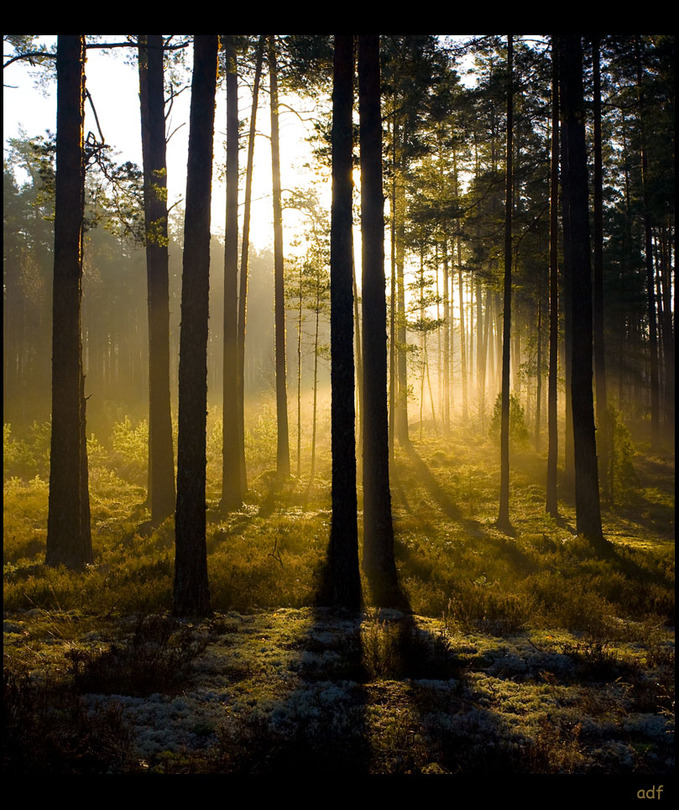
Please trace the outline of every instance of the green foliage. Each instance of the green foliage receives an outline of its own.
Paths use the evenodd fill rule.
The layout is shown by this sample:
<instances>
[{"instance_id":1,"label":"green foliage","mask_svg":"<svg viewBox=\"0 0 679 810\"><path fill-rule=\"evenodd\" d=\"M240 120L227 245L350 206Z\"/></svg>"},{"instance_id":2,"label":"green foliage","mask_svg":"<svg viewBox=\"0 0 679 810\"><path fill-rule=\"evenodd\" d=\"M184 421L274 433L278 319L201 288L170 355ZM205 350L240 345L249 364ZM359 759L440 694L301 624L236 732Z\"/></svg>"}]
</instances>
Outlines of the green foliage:
<instances>
[{"instance_id":1,"label":"green foliage","mask_svg":"<svg viewBox=\"0 0 679 810\"><path fill-rule=\"evenodd\" d=\"M26 432L23 438L13 435L11 423L3 423L3 475L5 480L9 478L16 477L26 480L39 476L45 479L49 478L49 466L51 423L49 420L45 422L34 422Z\"/></svg>"},{"instance_id":2,"label":"green foliage","mask_svg":"<svg viewBox=\"0 0 679 810\"><path fill-rule=\"evenodd\" d=\"M514 394L510 394L509 421L509 434L510 444L517 448L525 448L529 440L529 432L526 423L524 410L518 397ZM497 396L494 406L489 431L490 436L499 442L501 425L502 393Z\"/></svg>"},{"instance_id":3,"label":"green foliage","mask_svg":"<svg viewBox=\"0 0 679 810\"><path fill-rule=\"evenodd\" d=\"M148 424L146 420L141 420L135 424L126 415L123 420L114 424L110 438L112 450L111 459L113 469L124 479L143 486L146 482L148 459Z\"/></svg>"},{"instance_id":4,"label":"green foliage","mask_svg":"<svg viewBox=\"0 0 679 810\"><path fill-rule=\"evenodd\" d=\"M608 495L612 503L628 500L638 486L638 477L635 471L633 461L636 454L630 432L624 421L623 414L610 404L607 411L609 438L608 478Z\"/></svg>"}]
</instances>

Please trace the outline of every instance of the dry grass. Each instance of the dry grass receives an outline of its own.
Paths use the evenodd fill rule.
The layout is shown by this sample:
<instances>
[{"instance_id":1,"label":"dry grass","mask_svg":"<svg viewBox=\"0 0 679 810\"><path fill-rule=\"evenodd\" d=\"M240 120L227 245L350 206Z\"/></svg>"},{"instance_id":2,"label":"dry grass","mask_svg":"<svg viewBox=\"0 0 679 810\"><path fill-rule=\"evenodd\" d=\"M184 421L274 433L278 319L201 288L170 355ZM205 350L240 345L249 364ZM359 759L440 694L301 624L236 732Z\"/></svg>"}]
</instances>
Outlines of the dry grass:
<instances>
[{"instance_id":1,"label":"dry grass","mask_svg":"<svg viewBox=\"0 0 679 810\"><path fill-rule=\"evenodd\" d=\"M253 495L242 509L227 516L209 508L208 551L213 618L193 625L170 620L174 536L171 521L153 530L148 526L134 453L138 453L140 428L130 425L116 433L116 454L92 445L92 510L96 562L82 575L43 566L47 500L45 479L13 477L5 481L5 772L270 774L309 771L360 774L669 774L673 767L674 654L673 461L638 459L636 499L604 512L605 530L615 545L615 555L601 561L573 531L574 515L566 497L559 522L545 516L541 479L545 460L527 451L513 459L511 537L495 527L498 479L493 446L482 436L427 437L407 453L398 449L392 484L397 563L413 614L377 613L368 605L360 617L344 617L314 608L316 577L326 549L330 516L326 469L319 467L314 490L294 479L284 493L271 493L266 469L252 469ZM32 473L41 456L37 446L14 447L16 458Z\"/></svg>"}]
</instances>

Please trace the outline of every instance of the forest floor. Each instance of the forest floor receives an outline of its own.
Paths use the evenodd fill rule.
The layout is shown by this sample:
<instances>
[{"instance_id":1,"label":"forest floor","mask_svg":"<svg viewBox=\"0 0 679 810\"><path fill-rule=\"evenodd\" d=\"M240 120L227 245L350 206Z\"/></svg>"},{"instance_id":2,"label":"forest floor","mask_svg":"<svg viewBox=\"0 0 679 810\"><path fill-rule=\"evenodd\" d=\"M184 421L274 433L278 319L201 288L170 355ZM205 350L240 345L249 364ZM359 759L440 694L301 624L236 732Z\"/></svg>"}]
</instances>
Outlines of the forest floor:
<instances>
[{"instance_id":1,"label":"forest floor","mask_svg":"<svg viewBox=\"0 0 679 810\"><path fill-rule=\"evenodd\" d=\"M399 572L414 611L410 614L367 607L354 617L313 606L309 559L320 559L327 539L328 512L324 501L309 503L309 493L284 509L279 502L252 504L225 519L212 517L208 542L214 615L200 622L179 621L168 614L171 585L171 531L143 531L124 497L94 500L95 543L111 545L82 580L43 570L36 526L36 482L6 482L5 515L14 544L21 533L19 512L34 526L28 551L6 551L4 633L5 695L5 773L150 774L220 774L269 777L310 774L345 777L447 774L484 780L487 791L500 784L487 777L550 775L628 777L634 790L670 781L674 772L674 462L670 457L635 456L635 498L605 512L606 534L616 547L613 559L596 561L573 533L573 510L564 503L562 520L547 519L541 504L541 456L529 452L517 456L512 536L501 533L494 525L496 471L488 466L485 441L469 456L455 444L431 439L398 456L393 486Z\"/></svg>"}]
</instances>

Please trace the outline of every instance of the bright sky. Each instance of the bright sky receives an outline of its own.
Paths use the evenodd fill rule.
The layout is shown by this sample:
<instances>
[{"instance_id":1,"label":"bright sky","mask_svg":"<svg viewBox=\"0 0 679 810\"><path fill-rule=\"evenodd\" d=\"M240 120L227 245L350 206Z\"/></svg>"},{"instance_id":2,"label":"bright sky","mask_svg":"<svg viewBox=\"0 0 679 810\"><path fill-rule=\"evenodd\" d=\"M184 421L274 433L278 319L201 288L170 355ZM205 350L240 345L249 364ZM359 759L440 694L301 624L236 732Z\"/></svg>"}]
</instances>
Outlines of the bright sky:
<instances>
[{"instance_id":1,"label":"bright sky","mask_svg":"<svg viewBox=\"0 0 679 810\"><path fill-rule=\"evenodd\" d=\"M132 52L117 49L106 52L94 48L88 51L86 70L87 87L93 99L104 138L119 154L115 159L121 162L129 160L141 166L141 135L140 130L137 69L135 63L128 64ZM6 150L8 138L18 137L22 129L27 136L41 135L56 128L56 80L50 83L47 91L35 87L31 74L38 75L38 69L31 70L18 61L4 71L3 114L4 145ZM256 142L251 243L261 249L272 243L271 150L269 138L259 137ZM170 205L185 194L190 93L188 89L175 100L167 130L173 134L168 145L168 183ZM309 151L305 142L306 130L297 116L283 111L280 116L282 186L289 189L307 182L302 165ZM219 89L216 114L215 161L217 165L224 163L225 104L224 89ZM224 233L225 193L223 184L216 177L213 186L212 233ZM261 93L257 117L257 131L268 134L270 118L267 93ZM249 118L252 100L249 88L239 87L240 119ZM99 133L91 109L86 105L86 132ZM244 137L240 157L241 169L245 167L247 155ZM111 41L124 41L124 35L107 37ZM291 228L286 228L286 241L294 236ZM290 212L285 212L286 226L291 222ZM40 37L45 41L54 41L55 37ZM263 82L265 90L268 86L266 75Z\"/></svg>"}]
</instances>

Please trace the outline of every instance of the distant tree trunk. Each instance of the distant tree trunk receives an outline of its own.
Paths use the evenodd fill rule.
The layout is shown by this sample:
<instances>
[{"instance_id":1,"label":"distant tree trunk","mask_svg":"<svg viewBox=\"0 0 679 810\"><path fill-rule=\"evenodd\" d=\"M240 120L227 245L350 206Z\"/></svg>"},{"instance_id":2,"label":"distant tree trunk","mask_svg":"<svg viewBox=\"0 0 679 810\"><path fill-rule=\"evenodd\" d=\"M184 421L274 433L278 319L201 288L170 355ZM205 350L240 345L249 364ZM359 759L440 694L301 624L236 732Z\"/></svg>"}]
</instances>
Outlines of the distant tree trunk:
<instances>
[{"instance_id":1,"label":"distant tree trunk","mask_svg":"<svg viewBox=\"0 0 679 810\"><path fill-rule=\"evenodd\" d=\"M240 457L241 490L244 495L247 491L247 474L245 454L245 421L244 416L245 394L245 344L247 312L248 273L249 241L255 140L256 136L256 118L266 36L261 34L258 42L248 145L242 237L240 277L238 301L238 378L237 385L238 407L238 441Z\"/></svg>"},{"instance_id":2,"label":"distant tree trunk","mask_svg":"<svg viewBox=\"0 0 679 810\"><path fill-rule=\"evenodd\" d=\"M362 322L358 291L356 279L356 270L352 255L352 284L354 303L354 337L356 346L355 353L355 362L356 370L355 379L357 391L356 402L356 415L358 435L357 436L357 446L362 448L362 424L363 402L363 356L361 338L361 330L360 326ZM360 457L356 460L360 465L361 461Z\"/></svg>"},{"instance_id":3,"label":"distant tree trunk","mask_svg":"<svg viewBox=\"0 0 679 810\"><path fill-rule=\"evenodd\" d=\"M270 36L268 42L268 56L270 76L271 142L272 152L273 198L274 220L274 288L275 334L276 393L277 409L277 472L279 479L287 479L290 474L288 415L287 408L286 355L284 276L281 184L278 109L278 91L275 46L275 36Z\"/></svg>"},{"instance_id":4,"label":"distant tree trunk","mask_svg":"<svg viewBox=\"0 0 679 810\"><path fill-rule=\"evenodd\" d=\"M239 423L238 338L238 80L235 51L232 36L224 36L226 71L226 212L224 268L223 351L223 435L221 508L227 511L239 508L243 501Z\"/></svg>"},{"instance_id":5,"label":"distant tree trunk","mask_svg":"<svg viewBox=\"0 0 679 810\"><path fill-rule=\"evenodd\" d=\"M333 183L331 225L331 392L332 512L328 559L328 593L324 595L330 603L352 610L359 609L361 602L361 589L358 553L356 443L355 433L353 244L352 233L353 150L352 123L354 69L353 35L335 35L332 142L332 167Z\"/></svg>"},{"instance_id":6,"label":"distant tree trunk","mask_svg":"<svg viewBox=\"0 0 679 810\"><path fill-rule=\"evenodd\" d=\"M211 187L218 41L217 35L195 35L194 40L194 58L191 99L182 285L179 379L179 418L174 599L174 614L182 616L208 614L210 610L206 542L206 424L207 402L207 350L209 295Z\"/></svg>"},{"instance_id":7,"label":"distant tree trunk","mask_svg":"<svg viewBox=\"0 0 679 810\"><path fill-rule=\"evenodd\" d=\"M394 142L393 191L393 250L396 275L396 312L395 316L396 336L396 384L394 418L394 433L400 444L407 446L409 444L407 346L404 256L405 222L406 206L403 149L401 144L404 139L396 115L394 123L393 142Z\"/></svg>"},{"instance_id":8,"label":"distant tree trunk","mask_svg":"<svg viewBox=\"0 0 679 810\"><path fill-rule=\"evenodd\" d=\"M571 386L572 392L573 442L575 473L576 528L597 550L603 550L608 545L602 533L592 385L593 373L592 280L590 250L587 171L582 74L582 44L578 34L559 37L560 47L559 60L563 151L562 181L564 188L564 219L569 224L564 233L564 255L570 282L570 296L572 356Z\"/></svg>"},{"instance_id":9,"label":"distant tree trunk","mask_svg":"<svg viewBox=\"0 0 679 810\"><path fill-rule=\"evenodd\" d=\"M84 187L85 171L83 143L85 76L85 35L59 35L57 47L57 131L53 298L52 375L52 408L49 497L47 531L46 565L62 565L80 571L93 560L89 509L85 418L84 377L82 359L81 315L82 279L82 232L84 212Z\"/></svg>"},{"instance_id":10,"label":"distant tree trunk","mask_svg":"<svg viewBox=\"0 0 679 810\"><path fill-rule=\"evenodd\" d=\"M139 39L139 66L142 145L144 180L144 200L148 301L149 347L149 437L148 502L153 523L158 524L175 513L175 481L170 384L169 269L168 242L166 140L164 107L163 40L162 35L141 35Z\"/></svg>"},{"instance_id":11,"label":"distant tree trunk","mask_svg":"<svg viewBox=\"0 0 679 810\"><path fill-rule=\"evenodd\" d=\"M546 495L546 512L556 519L559 515L557 493L558 435L557 412L558 393L557 388L558 368L559 314L558 287L558 195L559 173L559 104L558 81L558 47L553 37L551 46L552 58L552 122L551 145L550 202L549 280L549 363L548 386L548 449Z\"/></svg>"},{"instance_id":12,"label":"distant tree trunk","mask_svg":"<svg viewBox=\"0 0 679 810\"><path fill-rule=\"evenodd\" d=\"M637 76L637 93L639 109L638 115L641 145L641 172L644 232L644 250L646 274L647 302L649 337L651 404L651 445L653 449L658 449L660 434L660 411L657 313L654 284L654 269L652 239L652 226L648 187L648 158L644 114L645 101L642 82L642 68L639 35L635 35L635 56Z\"/></svg>"},{"instance_id":13,"label":"distant tree trunk","mask_svg":"<svg viewBox=\"0 0 679 810\"><path fill-rule=\"evenodd\" d=\"M443 369L443 408L442 415L444 427L444 432L449 433L451 424L450 417L450 349L451 315L452 310L449 292L450 290L449 271L447 253L447 249L444 241L443 272L443 355L442 361Z\"/></svg>"},{"instance_id":14,"label":"distant tree trunk","mask_svg":"<svg viewBox=\"0 0 679 810\"><path fill-rule=\"evenodd\" d=\"M512 161L513 153L513 37L509 34L508 39L507 64L508 81L507 94L507 124L505 225L503 318L501 408L501 422L500 497L498 526L504 530L511 529L509 510L509 424L510 402L510 350L511 328L511 295L512 277L511 273L512 249L512 233L513 173Z\"/></svg>"},{"instance_id":15,"label":"distant tree trunk","mask_svg":"<svg viewBox=\"0 0 679 810\"><path fill-rule=\"evenodd\" d=\"M592 42L593 75L594 83L593 94L594 144L593 199L593 242L593 327L596 406L596 421L598 425L597 443L600 457L599 466L602 490L609 496L608 475L611 436L608 412L605 350L604 337L603 241L603 170L602 155L600 61L599 37L595 35Z\"/></svg>"},{"instance_id":16,"label":"distant tree trunk","mask_svg":"<svg viewBox=\"0 0 679 810\"><path fill-rule=\"evenodd\" d=\"M375 601L382 606L403 605L404 598L399 586L394 555L394 540L389 479L386 320L384 257L384 221L382 175L382 129L380 105L380 69L379 36L361 35L359 39L359 92L363 289L364 409L363 413L364 569L370 581Z\"/></svg>"},{"instance_id":17,"label":"distant tree trunk","mask_svg":"<svg viewBox=\"0 0 679 810\"><path fill-rule=\"evenodd\" d=\"M318 274L316 280L316 286L314 336L313 383L312 427L311 462L307 490L309 492L315 476L316 460L317 421L318 399L318 371L319 349L320 320L321 304L321 283Z\"/></svg>"}]
</instances>

